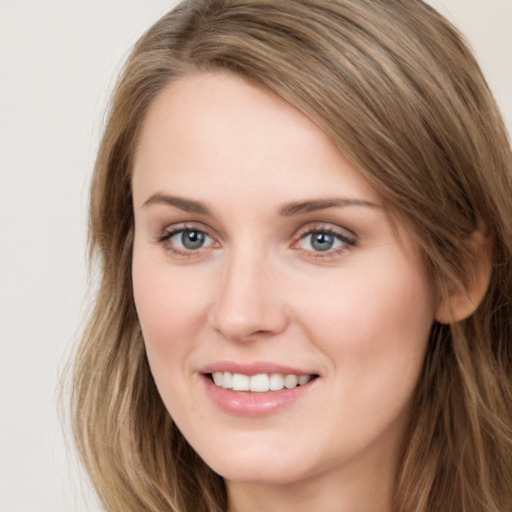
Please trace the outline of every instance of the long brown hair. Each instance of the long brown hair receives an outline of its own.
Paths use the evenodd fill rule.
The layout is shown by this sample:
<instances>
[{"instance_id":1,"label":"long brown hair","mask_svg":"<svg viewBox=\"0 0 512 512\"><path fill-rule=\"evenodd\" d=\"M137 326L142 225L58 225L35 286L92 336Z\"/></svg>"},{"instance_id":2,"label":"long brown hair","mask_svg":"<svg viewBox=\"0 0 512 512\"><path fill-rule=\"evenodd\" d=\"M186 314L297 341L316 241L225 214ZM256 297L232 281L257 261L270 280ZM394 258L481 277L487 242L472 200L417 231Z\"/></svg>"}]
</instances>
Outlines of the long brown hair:
<instances>
[{"instance_id":1,"label":"long brown hair","mask_svg":"<svg viewBox=\"0 0 512 512\"><path fill-rule=\"evenodd\" d=\"M394 491L394 511L423 512L439 510L506 512L512 503L512 407L511 384L512 298L512 155L500 114L478 66L460 35L442 16L420 0L186 0L160 20L136 43L115 89L95 167L90 200L90 250L101 276L95 304L74 361L71 404L74 436L82 459L106 511L225 512L227 505L223 479L207 467L175 427L158 394L149 369L133 302L130 270L133 233L131 174L134 153L144 116L155 97L171 81L193 71L223 69L266 87L304 113L332 138L346 158L363 174L393 211L407 220L424 254L424 260L439 299L466 282L475 259L465 241L482 224L492 242L492 272L489 288L477 311L464 321L434 325Z\"/></svg>"}]
</instances>

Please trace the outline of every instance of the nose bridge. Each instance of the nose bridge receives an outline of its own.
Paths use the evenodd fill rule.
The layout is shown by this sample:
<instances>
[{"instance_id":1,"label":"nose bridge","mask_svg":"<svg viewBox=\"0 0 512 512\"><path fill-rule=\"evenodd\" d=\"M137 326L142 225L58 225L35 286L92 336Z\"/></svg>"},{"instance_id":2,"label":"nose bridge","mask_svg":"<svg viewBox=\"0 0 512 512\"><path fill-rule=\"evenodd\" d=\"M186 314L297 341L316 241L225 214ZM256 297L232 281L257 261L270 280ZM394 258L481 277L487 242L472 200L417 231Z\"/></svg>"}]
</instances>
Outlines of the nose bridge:
<instances>
[{"instance_id":1,"label":"nose bridge","mask_svg":"<svg viewBox=\"0 0 512 512\"><path fill-rule=\"evenodd\" d=\"M217 294L216 301L212 309L212 322L215 329L219 331L227 338L242 341L254 338L278 333L285 328L287 321L284 305L275 281L272 277L275 273L268 256L260 247L252 247L248 244L242 244L232 249L226 256L220 279L220 284Z\"/></svg>"}]
</instances>

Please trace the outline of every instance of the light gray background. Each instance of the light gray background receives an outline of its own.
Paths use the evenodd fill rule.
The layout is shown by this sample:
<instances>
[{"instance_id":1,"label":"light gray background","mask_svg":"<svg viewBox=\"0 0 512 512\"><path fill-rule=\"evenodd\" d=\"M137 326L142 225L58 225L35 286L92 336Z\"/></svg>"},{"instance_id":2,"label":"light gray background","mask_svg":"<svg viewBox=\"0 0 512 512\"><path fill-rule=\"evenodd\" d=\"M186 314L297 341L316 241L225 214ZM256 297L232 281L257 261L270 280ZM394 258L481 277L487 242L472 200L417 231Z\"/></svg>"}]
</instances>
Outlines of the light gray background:
<instances>
[{"instance_id":1,"label":"light gray background","mask_svg":"<svg viewBox=\"0 0 512 512\"><path fill-rule=\"evenodd\" d=\"M72 450L67 453L56 410L56 386L67 355L76 339L86 302L85 239L85 217L88 183L101 127L102 115L114 77L130 47L147 27L177 2L168 0L45 0L0 0L0 404L0 512L46 512L93 511L99 510L77 467ZM501 107L511 133L512 125L512 0L430 0L466 34L478 57Z\"/></svg>"}]
</instances>

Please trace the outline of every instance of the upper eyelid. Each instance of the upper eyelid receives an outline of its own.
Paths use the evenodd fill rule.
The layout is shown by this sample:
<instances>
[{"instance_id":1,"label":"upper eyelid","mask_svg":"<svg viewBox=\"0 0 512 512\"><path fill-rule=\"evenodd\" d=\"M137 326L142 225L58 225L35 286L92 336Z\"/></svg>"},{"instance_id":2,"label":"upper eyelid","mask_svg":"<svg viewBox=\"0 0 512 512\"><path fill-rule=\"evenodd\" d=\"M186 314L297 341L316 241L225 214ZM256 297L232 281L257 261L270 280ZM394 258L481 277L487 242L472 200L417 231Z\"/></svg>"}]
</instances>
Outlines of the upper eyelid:
<instances>
[{"instance_id":1,"label":"upper eyelid","mask_svg":"<svg viewBox=\"0 0 512 512\"><path fill-rule=\"evenodd\" d=\"M202 223L192 222L180 222L173 224L169 224L164 227L156 232L157 237L160 237L171 234L175 234L181 231L199 231L204 233L212 238L216 238L211 234L211 230Z\"/></svg>"},{"instance_id":2,"label":"upper eyelid","mask_svg":"<svg viewBox=\"0 0 512 512\"><path fill-rule=\"evenodd\" d=\"M306 225L302 227L298 230L294 236L297 239L312 233L325 231L330 233L337 234L347 238L354 239L354 240L358 238L358 235L352 230L348 228L339 226L335 224L331 223L318 222L314 222Z\"/></svg>"}]
</instances>

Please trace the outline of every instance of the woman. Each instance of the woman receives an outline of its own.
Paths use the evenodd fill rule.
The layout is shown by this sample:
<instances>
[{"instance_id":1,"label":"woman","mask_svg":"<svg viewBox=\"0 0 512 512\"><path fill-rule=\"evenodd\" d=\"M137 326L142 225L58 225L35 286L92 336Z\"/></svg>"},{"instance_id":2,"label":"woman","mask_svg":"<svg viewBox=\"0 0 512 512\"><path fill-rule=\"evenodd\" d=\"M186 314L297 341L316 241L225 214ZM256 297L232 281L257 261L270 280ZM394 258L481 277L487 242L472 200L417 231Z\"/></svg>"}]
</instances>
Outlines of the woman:
<instances>
[{"instance_id":1,"label":"woman","mask_svg":"<svg viewBox=\"0 0 512 512\"><path fill-rule=\"evenodd\" d=\"M510 345L512 318L512 159L503 124L481 72L456 31L431 8L419 0L315 0L299 1L187 0L155 24L135 46L117 86L97 160L91 191L90 228L91 254L100 258L101 281L94 310L76 359L73 395L74 433L81 455L106 510L143 511L362 510L366 511L511 510L511 446Z\"/></svg>"}]
</instances>

